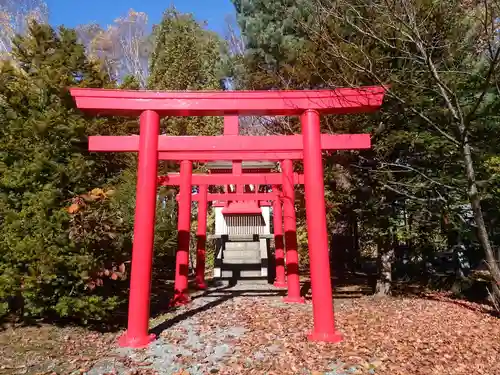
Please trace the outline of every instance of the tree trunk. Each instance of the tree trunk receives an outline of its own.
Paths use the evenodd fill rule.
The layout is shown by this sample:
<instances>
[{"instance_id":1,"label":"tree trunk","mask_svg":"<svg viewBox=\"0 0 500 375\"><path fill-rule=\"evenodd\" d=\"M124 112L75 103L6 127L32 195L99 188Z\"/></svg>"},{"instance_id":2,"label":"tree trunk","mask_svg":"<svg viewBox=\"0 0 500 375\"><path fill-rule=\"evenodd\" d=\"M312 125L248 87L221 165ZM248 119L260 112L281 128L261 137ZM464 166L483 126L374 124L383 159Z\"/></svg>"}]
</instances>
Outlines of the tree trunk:
<instances>
[{"instance_id":1,"label":"tree trunk","mask_svg":"<svg viewBox=\"0 0 500 375\"><path fill-rule=\"evenodd\" d=\"M361 258L359 241L359 237L358 216L355 214L353 214L353 221L352 225L353 225L352 229L353 231L353 246L355 254L355 261L354 266L356 268L352 271L354 271L358 270L361 263Z\"/></svg>"},{"instance_id":2,"label":"tree trunk","mask_svg":"<svg viewBox=\"0 0 500 375\"><path fill-rule=\"evenodd\" d=\"M391 293L392 279L392 263L394 256L394 250L392 246L390 241L385 240L377 246L377 251L379 275L376 285L375 290L375 294L378 296L386 296Z\"/></svg>"},{"instance_id":3,"label":"tree trunk","mask_svg":"<svg viewBox=\"0 0 500 375\"><path fill-rule=\"evenodd\" d=\"M496 258L490 242L488 233L486 229L476 182L475 177L475 173L471 153L471 149L469 144L467 135L464 136L463 153L469 188L468 194L477 228L477 233L479 241L485 253L486 263L491 274L492 278L492 292L493 302L496 308L498 309L500 305L500 268L499 263Z\"/></svg>"}]
</instances>

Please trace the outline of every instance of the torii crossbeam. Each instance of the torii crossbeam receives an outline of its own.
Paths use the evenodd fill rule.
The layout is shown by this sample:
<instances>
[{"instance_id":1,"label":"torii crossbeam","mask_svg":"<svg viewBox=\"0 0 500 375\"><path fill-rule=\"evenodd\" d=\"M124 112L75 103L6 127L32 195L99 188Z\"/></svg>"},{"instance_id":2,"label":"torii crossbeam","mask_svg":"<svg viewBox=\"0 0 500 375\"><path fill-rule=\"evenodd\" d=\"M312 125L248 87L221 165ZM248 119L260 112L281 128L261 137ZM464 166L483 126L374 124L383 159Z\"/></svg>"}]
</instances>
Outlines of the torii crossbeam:
<instances>
[{"instance_id":1,"label":"torii crossbeam","mask_svg":"<svg viewBox=\"0 0 500 375\"><path fill-rule=\"evenodd\" d=\"M228 174L193 174L191 178L191 185L221 185L236 184L247 185L251 184L262 185L274 185L283 183L281 174L275 173L244 173L240 175ZM169 173L167 176L158 176L158 184L168 186L176 186L181 184L181 179L182 177L180 173ZM297 184L301 185L304 184L304 175L295 173L293 175L293 184Z\"/></svg>"},{"instance_id":2,"label":"torii crossbeam","mask_svg":"<svg viewBox=\"0 0 500 375\"><path fill-rule=\"evenodd\" d=\"M266 152L273 153L277 151L301 152L303 157L305 195L313 307L314 327L309 340L336 342L341 340L340 334L335 330L325 206L322 157L324 138L320 132L320 114L343 114L375 111L381 106L386 89L382 87L364 87L360 88L341 88L334 90L192 92L160 92L93 89L70 89L78 108L96 114L140 116L140 137L124 137L115 145L113 141L97 150L90 147L90 151L133 151L139 153L137 192L128 323L128 331L119 339L122 346L140 347L146 345L155 337L148 332L154 225L157 191L157 166L160 152L178 152L184 156L189 152L199 153L198 157L214 152L236 152L242 155L231 160L245 160L247 152ZM169 139L160 137L160 116L233 116L278 115L291 115L300 116L303 136L286 136L282 138L262 139L262 147L250 138L238 136L216 137L210 139L193 137ZM186 180L184 185L190 186L191 164L192 158L180 159ZM182 211L182 222L189 225L189 216ZM293 200L284 203L293 212ZM191 202L191 196L186 194L186 202ZM100 142L91 138L90 145ZM283 160L291 163L291 159Z\"/></svg>"},{"instance_id":3,"label":"torii crossbeam","mask_svg":"<svg viewBox=\"0 0 500 375\"><path fill-rule=\"evenodd\" d=\"M241 194L235 193L208 193L207 198L206 198L208 202L214 202L243 201L249 200L250 201L275 201L280 196L273 192L269 193L245 193ZM201 194L192 193L192 201L196 202L200 201Z\"/></svg>"},{"instance_id":4,"label":"torii crossbeam","mask_svg":"<svg viewBox=\"0 0 500 375\"><path fill-rule=\"evenodd\" d=\"M275 136L242 136L238 135L230 136L201 136L197 137L187 136L169 136L159 135L158 140L158 152L203 152L207 154L211 152L236 152L240 154L247 152L299 152L303 150L303 140L301 135ZM89 136L89 150L93 151L122 152L139 152L139 136ZM370 148L370 134L341 134L333 135L321 134L321 150L341 150L364 149Z\"/></svg>"},{"instance_id":5,"label":"torii crossbeam","mask_svg":"<svg viewBox=\"0 0 500 375\"><path fill-rule=\"evenodd\" d=\"M309 110L324 114L344 114L376 111L381 105L385 92L385 88L380 86L367 86L360 88L341 88L334 90L241 91L178 91L162 92L75 88L71 89L71 93L75 99L78 108L96 114L127 116L139 116L145 111L153 111L160 116L220 116L229 115L252 116L279 116L283 115L298 116Z\"/></svg>"}]
</instances>

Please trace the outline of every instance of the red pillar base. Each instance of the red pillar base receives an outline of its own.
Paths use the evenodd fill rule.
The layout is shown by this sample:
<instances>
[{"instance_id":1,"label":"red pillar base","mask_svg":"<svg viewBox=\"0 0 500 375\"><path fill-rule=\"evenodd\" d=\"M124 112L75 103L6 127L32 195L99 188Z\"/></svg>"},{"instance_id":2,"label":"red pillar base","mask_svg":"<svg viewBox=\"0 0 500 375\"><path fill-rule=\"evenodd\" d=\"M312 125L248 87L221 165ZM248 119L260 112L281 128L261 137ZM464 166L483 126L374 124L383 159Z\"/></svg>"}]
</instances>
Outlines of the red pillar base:
<instances>
[{"instance_id":1,"label":"red pillar base","mask_svg":"<svg viewBox=\"0 0 500 375\"><path fill-rule=\"evenodd\" d=\"M206 290L208 287L206 283L202 282L198 282L196 285L196 288L199 290Z\"/></svg>"},{"instance_id":2,"label":"red pillar base","mask_svg":"<svg viewBox=\"0 0 500 375\"><path fill-rule=\"evenodd\" d=\"M283 302L291 304L293 303L298 304L303 304L305 303L305 299L302 297L292 297L288 296L283 298Z\"/></svg>"},{"instance_id":3,"label":"red pillar base","mask_svg":"<svg viewBox=\"0 0 500 375\"><path fill-rule=\"evenodd\" d=\"M314 332L308 334L308 340L314 342L322 342L333 343L337 343L342 342L343 338L342 334L336 331L336 332L332 333L328 333Z\"/></svg>"},{"instance_id":4,"label":"red pillar base","mask_svg":"<svg viewBox=\"0 0 500 375\"><path fill-rule=\"evenodd\" d=\"M142 348L146 347L157 338L155 334L151 334L140 337L133 337L129 336L127 332L126 332L118 338L118 345L121 347L138 348Z\"/></svg>"},{"instance_id":5,"label":"red pillar base","mask_svg":"<svg viewBox=\"0 0 500 375\"><path fill-rule=\"evenodd\" d=\"M275 281L273 285L278 288L287 288L287 283L284 281Z\"/></svg>"},{"instance_id":6,"label":"red pillar base","mask_svg":"<svg viewBox=\"0 0 500 375\"><path fill-rule=\"evenodd\" d=\"M190 303L191 302L189 296L184 293L180 293L176 292L173 297L169 304L170 307L177 307L185 305Z\"/></svg>"}]
</instances>

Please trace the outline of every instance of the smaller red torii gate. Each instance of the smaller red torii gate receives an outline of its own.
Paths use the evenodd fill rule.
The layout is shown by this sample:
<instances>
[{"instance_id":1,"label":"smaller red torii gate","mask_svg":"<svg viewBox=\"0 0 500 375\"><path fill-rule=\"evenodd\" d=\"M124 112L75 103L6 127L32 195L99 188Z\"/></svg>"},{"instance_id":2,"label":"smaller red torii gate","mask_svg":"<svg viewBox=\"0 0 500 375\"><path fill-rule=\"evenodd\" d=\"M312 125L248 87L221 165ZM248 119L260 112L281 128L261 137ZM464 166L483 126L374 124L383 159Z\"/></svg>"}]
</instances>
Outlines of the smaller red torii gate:
<instances>
[{"instance_id":1,"label":"smaller red torii gate","mask_svg":"<svg viewBox=\"0 0 500 375\"><path fill-rule=\"evenodd\" d=\"M147 345L155 336L148 334L150 296L155 214L157 191L157 170L158 160L181 160L182 186L191 186L192 160L212 160L210 154L219 156L236 152L240 155L228 160L255 160L256 153L265 153L274 161L273 155L278 151L290 153L290 158L283 158L283 173L292 173L292 161L296 157L303 160L305 195L313 306L313 330L309 336L309 340L336 342L341 341L341 336L335 329L324 194L322 149L358 149L370 147L370 135L355 135L337 139L332 147L324 147L325 136L320 133L320 114L345 114L375 111L381 106L386 89L380 86L356 88L340 88L333 90L278 91L170 92L136 91L74 88L70 90L79 109L95 114L140 117L140 136L124 137L89 137L89 151L124 151L139 152L137 191L129 304L128 331L119 339L122 346L140 347ZM218 137L166 137L160 135L160 117L165 116L300 116L302 136L280 136L274 140L235 135ZM293 195L293 184L291 180L283 186L285 217L285 229L287 220L295 219ZM190 208L191 194L187 193L182 196L179 206L183 224L189 226L189 217L186 207ZM360 145L359 137L364 140Z\"/></svg>"},{"instance_id":2,"label":"smaller red torii gate","mask_svg":"<svg viewBox=\"0 0 500 375\"><path fill-rule=\"evenodd\" d=\"M199 185L198 193L192 193L192 201L198 202L198 211L197 220L198 224L197 233L197 249L195 277L195 282L198 289L206 289L205 276L205 269L207 229L206 225L207 219L207 212L208 202L250 201L268 201L272 202L273 212L273 220L275 248L275 276L274 286L281 288L286 288L285 257L284 248L282 213L282 195L277 186L273 186L273 192L269 193L208 193L208 185ZM175 197L179 201L179 194Z\"/></svg>"},{"instance_id":3,"label":"smaller red torii gate","mask_svg":"<svg viewBox=\"0 0 500 375\"><path fill-rule=\"evenodd\" d=\"M202 217L198 211L198 222L204 223L201 230L199 226L197 236L204 236L204 240L197 242L197 259L204 264L206 235L206 208L208 200L208 185L226 185L230 184L243 185L251 184L262 185L273 185L277 191L278 184L282 186L283 192L263 193L232 193L210 194L215 200L236 202L241 201L252 201L273 200L273 208L277 213L273 218L279 222L274 221L275 227L278 231L277 246L277 278L275 286L283 287L287 284L288 292L283 301L290 303L304 303L304 299L300 294L300 285L298 247L296 235L295 197L294 184L303 184L303 175L293 172L293 162L289 160L282 163L283 173L200 174L192 174L192 169L189 169L189 162L181 162L181 172L158 177L158 184L162 186L180 185L180 192L177 198L179 206L178 231L178 250L176 261L175 291L171 305L176 306L188 303L189 299L187 295L188 283L189 243L190 237L184 234L190 232L190 224L185 217L190 217L191 203L195 196L203 208ZM281 198L282 196L285 209L285 221L287 280L285 285L284 250ZM205 287L205 282L201 275L202 269L197 268L196 277L198 286ZM192 185L199 185L201 194L191 194ZM191 172L191 182L187 177Z\"/></svg>"}]
</instances>

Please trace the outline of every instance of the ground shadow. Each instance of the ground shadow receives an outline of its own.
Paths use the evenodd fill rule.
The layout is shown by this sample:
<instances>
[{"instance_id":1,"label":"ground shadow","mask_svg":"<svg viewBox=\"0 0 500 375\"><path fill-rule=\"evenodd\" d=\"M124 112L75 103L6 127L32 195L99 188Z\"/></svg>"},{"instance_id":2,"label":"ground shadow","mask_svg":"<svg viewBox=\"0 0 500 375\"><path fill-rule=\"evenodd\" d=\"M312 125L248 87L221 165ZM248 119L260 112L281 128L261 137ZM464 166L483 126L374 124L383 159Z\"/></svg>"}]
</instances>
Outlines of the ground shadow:
<instances>
[{"instance_id":1,"label":"ground shadow","mask_svg":"<svg viewBox=\"0 0 500 375\"><path fill-rule=\"evenodd\" d=\"M335 276L331 278L331 285L334 299L339 299L360 298L366 296L373 295L376 280L375 276L367 273L345 272L340 276L335 275ZM312 296L310 276L308 273L302 272L301 295L307 300L311 300Z\"/></svg>"},{"instance_id":2,"label":"ground shadow","mask_svg":"<svg viewBox=\"0 0 500 375\"><path fill-rule=\"evenodd\" d=\"M191 296L191 301L206 297L214 297L214 300L195 308L183 312L176 316L161 323L152 329L152 333L159 334L173 326L197 314L211 309L227 301L237 297L284 297L287 293L287 289L259 289L252 285L251 280L246 279L243 281L234 277L224 280L214 279L206 281L209 287L207 290L199 292ZM347 299L360 298L371 293L372 289L368 286L370 282L366 275L350 275L352 277L341 280L332 280L332 285L336 285L334 292L334 299ZM306 279L301 282L301 293L307 300L311 300L311 281ZM176 308L169 308L162 313L174 312ZM256 278L256 281L264 282L263 278Z\"/></svg>"},{"instance_id":3,"label":"ground shadow","mask_svg":"<svg viewBox=\"0 0 500 375\"><path fill-rule=\"evenodd\" d=\"M214 300L193 309L188 310L176 316L161 323L150 331L157 335L178 323L195 315L202 312L207 311L232 299L238 297L246 296L251 297L260 297L264 298L269 297L286 296L286 291L278 289L265 290L252 287L252 285L246 278L243 285L238 284L239 280L234 278L224 281L218 280L208 280L209 289L192 296L190 301L194 301L200 298L207 297L214 297ZM173 308L168 311L173 311L177 308ZM233 290L237 286L239 287Z\"/></svg>"},{"instance_id":4,"label":"ground shadow","mask_svg":"<svg viewBox=\"0 0 500 375\"><path fill-rule=\"evenodd\" d=\"M206 311L234 298L243 296L254 297L284 297L287 293L287 289L272 289L266 290L252 287L252 281L259 283L266 283L265 278L259 277L241 279L236 275L230 278L207 280L208 289L204 291L196 291L194 279L190 277L191 295L191 301L206 297L216 297L216 299L196 308L184 312L154 328L153 333L157 334L182 321L199 313ZM373 293L372 279L370 275L363 274L345 273L342 278L332 278L333 295L335 299L351 299L360 298ZM173 281L174 273L171 273L171 278L160 282L161 277L169 276L169 272L163 272L155 281L156 287L153 287L151 303L151 317L155 318L178 309L177 307L170 307L168 304L173 295ZM305 274L301 283L301 294L307 300L311 300L311 282Z\"/></svg>"},{"instance_id":5,"label":"ground shadow","mask_svg":"<svg viewBox=\"0 0 500 375\"><path fill-rule=\"evenodd\" d=\"M416 283L404 282L395 282L393 285L391 296L395 297L414 298L435 301L443 303L447 303L462 307L468 310L485 314L498 318L500 318L500 312L496 311L491 304L483 299L475 301L458 296L450 292L445 292L445 293L430 289L425 286Z\"/></svg>"}]
</instances>

